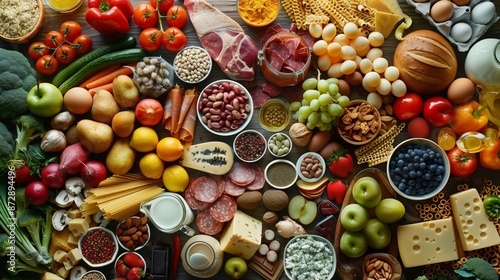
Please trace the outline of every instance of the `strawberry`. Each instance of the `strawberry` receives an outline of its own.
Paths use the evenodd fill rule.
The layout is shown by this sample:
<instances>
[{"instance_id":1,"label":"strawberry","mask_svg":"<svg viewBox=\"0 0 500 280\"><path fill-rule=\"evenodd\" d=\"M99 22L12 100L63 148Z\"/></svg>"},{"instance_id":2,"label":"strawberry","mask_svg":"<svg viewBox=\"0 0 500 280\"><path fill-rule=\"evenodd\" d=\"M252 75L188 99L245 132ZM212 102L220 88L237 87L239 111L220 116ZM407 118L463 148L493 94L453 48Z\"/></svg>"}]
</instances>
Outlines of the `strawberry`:
<instances>
[{"instance_id":1,"label":"strawberry","mask_svg":"<svg viewBox=\"0 0 500 280\"><path fill-rule=\"evenodd\" d=\"M342 180L336 180L329 182L329 183L326 190L328 199L332 201L335 201L338 205L342 205L344 199L347 191L347 187L345 182Z\"/></svg>"},{"instance_id":2,"label":"strawberry","mask_svg":"<svg viewBox=\"0 0 500 280\"><path fill-rule=\"evenodd\" d=\"M142 277L143 270L141 268L137 267L133 267L128 271L126 276L127 280L140 280Z\"/></svg>"},{"instance_id":3,"label":"strawberry","mask_svg":"<svg viewBox=\"0 0 500 280\"><path fill-rule=\"evenodd\" d=\"M352 156L348 153L346 149L341 148L337 151L333 152L333 154L329 157L327 161L328 167L332 174L339 178L346 178L354 169L354 162Z\"/></svg>"},{"instance_id":4,"label":"strawberry","mask_svg":"<svg viewBox=\"0 0 500 280\"><path fill-rule=\"evenodd\" d=\"M122 277L126 276L129 269L129 267L125 264L123 260L118 260L115 266L116 276L121 277Z\"/></svg>"},{"instance_id":5,"label":"strawberry","mask_svg":"<svg viewBox=\"0 0 500 280\"><path fill-rule=\"evenodd\" d=\"M145 266L144 261L136 254L131 252L126 254L125 255L123 258L124 263L128 266L132 268L133 267L144 268Z\"/></svg>"}]
</instances>

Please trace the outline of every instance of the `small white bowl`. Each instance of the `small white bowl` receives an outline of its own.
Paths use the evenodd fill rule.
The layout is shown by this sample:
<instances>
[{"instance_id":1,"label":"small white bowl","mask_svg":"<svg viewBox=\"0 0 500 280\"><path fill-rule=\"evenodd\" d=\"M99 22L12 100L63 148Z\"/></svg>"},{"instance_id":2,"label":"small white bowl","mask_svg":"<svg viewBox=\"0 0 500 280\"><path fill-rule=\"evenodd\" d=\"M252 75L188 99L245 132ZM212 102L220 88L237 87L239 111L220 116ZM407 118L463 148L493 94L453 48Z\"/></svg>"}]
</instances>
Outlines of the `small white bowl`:
<instances>
[{"instance_id":1,"label":"small white bowl","mask_svg":"<svg viewBox=\"0 0 500 280\"><path fill-rule=\"evenodd\" d=\"M234 138L233 143L233 150L235 154L241 161L249 163L257 162L259 160L265 155L267 148L267 143L265 137L259 132L255 130L246 130L241 132ZM256 137L253 139L246 139L247 143L241 143L242 139L243 139L248 137ZM241 153L243 152L250 152L246 156ZM257 151L250 151L250 149L257 149Z\"/></svg>"},{"instance_id":2,"label":"small white bowl","mask_svg":"<svg viewBox=\"0 0 500 280\"><path fill-rule=\"evenodd\" d=\"M264 171L265 179L267 183L272 187L278 189L286 189L294 185L297 179L297 171L295 165L291 161L282 159L277 159L270 162L266 167ZM277 174L277 176L271 176L271 171L273 174ZM282 183L277 181L285 181ZM281 168L277 170L275 168Z\"/></svg>"},{"instance_id":3,"label":"small white bowl","mask_svg":"<svg viewBox=\"0 0 500 280\"><path fill-rule=\"evenodd\" d=\"M94 268L106 266L107 265L113 263L116 258L119 248L118 241L115 234L110 230L106 228L97 226L99 227L93 227L88 230L86 234L82 235L79 239L78 243L78 247L82 254L83 259L89 266ZM96 264L87 259L83 250L82 249L82 244L84 237L88 235L91 231L102 230L107 233L111 236L114 242L114 252L112 256L108 261L101 263ZM96 248L94 245L94 249ZM102 238L101 240L98 241L102 241Z\"/></svg>"},{"instance_id":4,"label":"small white bowl","mask_svg":"<svg viewBox=\"0 0 500 280\"><path fill-rule=\"evenodd\" d=\"M101 279L105 280L107 279L103 273L97 270L91 270L86 272L78 279L83 280L99 280L95 277L95 274L98 274L100 278Z\"/></svg>"},{"instance_id":5,"label":"small white bowl","mask_svg":"<svg viewBox=\"0 0 500 280\"><path fill-rule=\"evenodd\" d=\"M298 176L303 180L307 182L315 182L319 180L324 176L326 169L326 165L325 161L321 155L315 152L306 152L297 160L296 165ZM309 156L313 156L318 160L320 165L321 165L321 170L320 175L312 177L306 177L302 172L301 166L306 157L308 157Z\"/></svg>"},{"instance_id":6,"label":"small white bowl","mask_svg":"<svg viewBox=\"0 0 500 280\"><path fill-rule=\"evenodd\" d=\"M273 134L268 140L268 144L267 144L269 152L275 157L280 158L287 156L291 151L293 146L293 143L291 139L287 134L282 132L280 132ZM276 139L276 137L280 137L280 134L283 138L282 140ZM280 144L275 142L280 141L282 145L278 145ZM288 150L285 150L287 146Z\"/></svg>"},{"instance_id":7,"label":"small white bowl","mask_svg":"<svg viewBox=\"0 0 500 280\"><path fill-rule=\"evenodd\" d=\"M432 141L424 138L413 138L404 141L397 145L390 154L387 161L387 165L386 172L388 180L392 188L401 196L407 199L412 200L425 200L430 198L436 195L443 190L447 183L450 175L450 164L446 153L439 145ZM443 160L442 164L444 168L442 178L438 186L437 186L431 191L427 193L420 195L410 195L401 190L395 183L393 180L392 169L394 164L394 160L398 160L395 157L399 154L402 148L409 145L417 145L420 147L428 148L432 149L435 153L439 154ZM403 164L407 167L407 161Z\"/></svg>"},{"instance_id":8,"label":"small white bowl","mask_svg":"<svg viewBox=\"0 0 500 280\"><path fill-rule=\"evenodd\" d=\"M124 245L120 240L118 236L117 237L119 246L125 250L128 251L137 251L141 249L146 246L149 242L151 237L151 233L150 229L149 224L146 224L148 237L146 241L143 245L139 246L138 246L133 250L131 250ZM120 226L120 225L124 223L125 221L126 220L122 221L117 225L117 230ZM137 218L141 218L137 216L132 216L131 218L133 219Z\"/></svg>"},{"instance_id":9,"label":"small white bowl","mask_svg":"<svg viewBox=\"0 0 500 280\"><path fill-rule=\"evenodd\" d=\"M173 66L175 70L176 76L182 81L189 84L194 84L199 83L205 80L209 75L212 69L212 60L208 52L204 48L196 46L187 46L181 50L177 53L174 59ZM196 59L198 60L203 59L207 59L208 66L204 69L200 69L197 65L190 63L182 64L184 63L180 62L184 60L182 56L187 55L186 52L193 52L189 55L191 59ZM189 73L193 71L200 71L205 72L203 76L197 79L190 79L183 73L185 72Z\"/></svg>"},{"instance_id":10,"label":"small white bowl","mask_svg":"<svg viewBox=\"0 0 500 280\"><path fill-rule=\"evenodd\" d=\"M142 260L144 264L143 273L146 272L146 268L147 268L146 262L142 255L138 253L134 252L125 252L121 254L117 257L114 267L115 273L116 276L116 264L117 264L119 260L123 259L123 257L127 254L133 254L137 256Z\"/></svg>"}]
</instances>

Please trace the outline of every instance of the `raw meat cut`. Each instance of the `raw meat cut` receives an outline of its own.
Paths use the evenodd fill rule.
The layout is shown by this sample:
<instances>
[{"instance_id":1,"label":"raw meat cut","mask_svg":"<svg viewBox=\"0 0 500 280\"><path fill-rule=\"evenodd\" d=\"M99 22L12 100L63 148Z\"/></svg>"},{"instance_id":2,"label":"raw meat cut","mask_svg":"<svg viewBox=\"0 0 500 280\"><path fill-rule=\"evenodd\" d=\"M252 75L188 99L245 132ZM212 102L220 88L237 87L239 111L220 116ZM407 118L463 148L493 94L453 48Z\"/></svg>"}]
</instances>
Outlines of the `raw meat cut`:
<instances>
[{"instance_id":1,"label":"raw meat cut","mask_svg":"<svg viewBox=\"0 0 500 280\"><path fill-rule=\"evenodd\" d=\"M255 67L257 59L258 51L256 44L243 30L239 24L228 16L204 0L184 0L184 5L189 15L190 19L203 46L209 53L212 58L219 65L226 75L235 80L253 80L255 76Z\"/></svg>"}]
</instances>

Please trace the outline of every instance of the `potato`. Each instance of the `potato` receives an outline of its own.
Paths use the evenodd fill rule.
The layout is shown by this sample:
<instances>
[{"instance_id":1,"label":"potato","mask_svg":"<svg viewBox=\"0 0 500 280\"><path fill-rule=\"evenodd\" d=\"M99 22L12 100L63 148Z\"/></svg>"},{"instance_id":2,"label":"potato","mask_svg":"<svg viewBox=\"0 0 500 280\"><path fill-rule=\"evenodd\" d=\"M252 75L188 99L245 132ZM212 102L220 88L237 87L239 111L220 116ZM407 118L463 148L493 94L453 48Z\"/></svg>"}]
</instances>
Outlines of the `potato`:
<instances>
[{"instance_id":1,"label":"potato","mask_svg":"<svg viewBox=\"0 0 500 280\"><path fill-rule=\"evenodd\" d=\"M129 146L130 137L125 138L119 138L115 141L106 157L106 166L109 171L114 174L124 174L128 172L133 167L136 157L136 151Z\"/></svg>"},{"instance_id":2,"label":"potato","mask_svg":"<svg viewBox=\"0 0 500 280\"><path fill-rule=\"evenodd\" d=\"M257 191L245 191L243 194L236 198L236 202L238 206L239 207L244 209L251 210L255 209L260 206L260 205L262 201L262 196L261 192Z\"/></svg>"},{"instance_id":3,"label":"potato","mask_svg":"<svg viewBox=\"0 0 500 280\"><path fill-rule=\"evenodd\" d=\"M282 210L288 207L288 204L289 200L288 196L284 191L280 190L276 190L272 189L273 190L268 190L264 192L262 199L264 205L268 210L277 212Z\"/></svg>"},{"instance_id":4,"label":"potato","mask_svg":"<svg viewBox=\"0 0 500 280\"><path fill-rule=\"evenodd\" d=\"M114 138L114 134L112 128L107 124L87 119L83 119L78 122L76 126L76 130L78 138L84 147L92 153L96 154L105 152L110 148L113 142Z\"/></svg>"}]
</instances>

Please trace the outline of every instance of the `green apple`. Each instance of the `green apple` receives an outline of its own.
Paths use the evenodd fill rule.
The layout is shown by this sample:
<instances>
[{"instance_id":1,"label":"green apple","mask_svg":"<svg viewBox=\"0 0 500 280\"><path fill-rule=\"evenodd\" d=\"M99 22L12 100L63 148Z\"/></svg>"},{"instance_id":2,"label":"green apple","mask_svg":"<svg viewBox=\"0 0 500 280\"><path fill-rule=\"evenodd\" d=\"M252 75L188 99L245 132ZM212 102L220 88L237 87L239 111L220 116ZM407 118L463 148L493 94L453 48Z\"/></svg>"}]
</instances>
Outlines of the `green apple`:
<instances>
[{"instance_id":1,"label":"green apple","mask_svg":"<svg viewBox=\"0 0 500 280\"><path fill-rule=\"evenodd\" d=\"M341 210L340 215L340 221L342 226L345 230L352 231L357 231L361 230L365 227L369 220L369 214L367 209L357 203L353 203L346 206Z\"/></svg>"},{"instance_id":2,"label":"green apple","mask_svg":"<svg viewBox=\"0 0 500 280\"><path fill-rule=\"evenodd\" d=\"M379 202L375 208L375 214L377 218L381 221L385 223L393 223L398 221L404 216L405 212L405 208L403 204L399 200L392 198L384 198Z\"/></svg>"},{"instance_id":3,"label":"green apple","mask_svg":"<svg viewBox=\"0 0 500 280\"><path fill-rule=\"evenodd\" d=\"M372 208L376 206L380 201L382 195L380 186L376 179L368 176L367 177L363 177L356 181L353 187L352 191L352 195L355 201L359 204L367 208Z\"/></svg>"},{"instance_id":4,"label":"green apple","mask_svg":"<svg viewBox=\"0 0 500 280\"><path fill-rule=\"evenodd\" d=\"M51 117L55 115L60 112L63 104L63 96L60 90L55 86L50 83L39 83L30 90L27 95L26 100L29 111L35 115L42 117Z\"/></svg>"},{"instance_id":5,"label":"green apple","mask_svg":"<svg viewBox=\"0 0 500 280\"><path fill-rule=\"evenodd\" d=\"M288 208L288 212L290 217L295 220L298 221L304 225L307 225L313 222L317 215L317 206L314 201L308 200L301 195L296 195L289 201Z\"/></svg>"},{"instance_id":6,"label":"green apple","mask_svg":"<svg viewBox=\"0 0 500 280\"><path fill-rule=\"evenodd\" d=\"M226 261L224 268L225 273L232 279L243 279L247 273L248 267L246 262L243 258L239 257L232 257Z\"/></svg>"},{"instance_id":7,"label":"green apple","mask_svg":"<svg viewBox=\"0 0 500 280\"><path fill-rule=\"evenodd\" d=\"M367 225L363 230L368 242L368 246L373 249L381 249L386 247L390 243L391 239L391 233L390 229L387 224L382 222L375 218L369 220Z\"/></svg>"},{"instance_id":8,"label":"green apple","mask_svg":"<svg viewBox=\"0 0 500 280\"><path fill-rule=\"evenodd\" d=\"M368 242L366 237L363 231L352 232L350 231L345 231L342 235L340 241L340 249L343 254L348 257L352 258L356 258L360 257L364 255L368 248Z\"/></svg>"}]
</instances>

